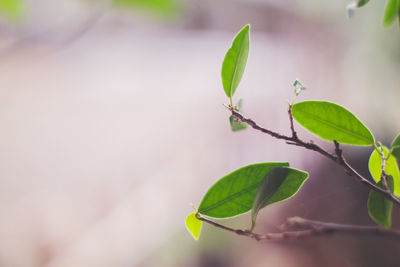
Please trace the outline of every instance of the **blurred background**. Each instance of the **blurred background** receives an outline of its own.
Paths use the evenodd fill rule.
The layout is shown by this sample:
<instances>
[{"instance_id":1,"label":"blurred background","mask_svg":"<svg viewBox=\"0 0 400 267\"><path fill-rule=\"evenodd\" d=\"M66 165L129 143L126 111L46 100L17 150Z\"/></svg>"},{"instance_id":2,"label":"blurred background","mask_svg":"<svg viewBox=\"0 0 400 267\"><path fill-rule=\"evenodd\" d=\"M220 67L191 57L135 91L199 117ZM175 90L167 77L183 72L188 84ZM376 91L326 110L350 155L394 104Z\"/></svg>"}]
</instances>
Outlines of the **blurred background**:
<instances>
[{"instance_id":1,"label":"blurred background","mask_svg":"<svg viewBox=\"0 0 400 267\"><path fill-rule=\"evenodd\" d=\"M387 29L381 26L384 1L374 1L356 12L352 20L346 17L347 0L332 1L298 0L96 0L0 0L0 266L12 267L149 266L282 266L397 266L400 245L392 240L370 237L348 236L329 236L289 242L256 242L204 225L199 242L194 242L184 227L185 216L192 211L190 203L198 205L203 195L216 180L235 169L251 163L270 161L289 161L293 167L309 171L310 177L296 197L261 210L257 232L273 232L287 217L298 216L325 221L371 225L366 206L368 191L330 162L315 153L289 146L252 130L231 133L228 120L229 114L222 104L229 103L222 89L220 70L224 55L237 31L249 22L252 26L250 56L245 74L235 96L244 98L244 113L264 126L288 134L287 101L293 94L292 82L298 77L308 88L297 100L320 99L336 102L352 110L387 146L400 130L399 96L400 32L396 24ZM368 176L367 163L371 149L344 147L345 154L359 171ZM241 229L249 227L249 215L220 222ZM327 149L332 149L332 145L311 136L297 126L298 133L306 140L313 139ZM394 209L394 227L400 227L398 210Z\"/></svg>"}]
</instances>

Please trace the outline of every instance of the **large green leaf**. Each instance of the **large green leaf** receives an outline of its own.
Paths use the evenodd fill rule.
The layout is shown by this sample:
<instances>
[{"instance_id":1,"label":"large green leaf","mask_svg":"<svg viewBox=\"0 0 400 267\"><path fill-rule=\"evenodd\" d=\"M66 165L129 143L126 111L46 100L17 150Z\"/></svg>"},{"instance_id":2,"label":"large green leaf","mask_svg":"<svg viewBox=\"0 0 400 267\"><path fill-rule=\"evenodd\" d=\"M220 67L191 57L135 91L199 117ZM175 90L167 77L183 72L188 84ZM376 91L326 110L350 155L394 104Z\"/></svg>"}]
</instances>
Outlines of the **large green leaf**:
<instances>
[{"instance_id":1,"label":"large green leaf","mask_svg":"<svg viewBox=\"0 0 400 267\"><path fill-rule=\"evenodd\" d=\"M251 229L253 230L255 226L256 218L258 214L259 210L266 206L289 198L296 193L307 178L308 177L308 173L299 170L286 167L277 167L270 171L263 179L260 184L253 203L252 212L252 225Z\"/></svg>"},{"instance_id":2,"label":"large green leaf","mask_svg":"<svg viewBox=\"0 0 400 267\"><path fill-rule=\"evenodd\" d=\"M364 146L369 146L374 144L374 138L373 136L366 126L363 125L357 117L343 107L333 103L322 101L305 101L294 104L292 110L294 119L301 125L309 131L326 140L331 141L335 140L340 143L345 144Z\"/></svg>"},{"instance_id":3,"label":"large green leaf","mask_svg":"<svg viewBox=\"0 0 400 267\"><path fill-rule=\"evenodd\" d=\"M232 115L229 118L231 129L234 132L246 129L247 128L247 124L245 122L239 121ZM239 112L242 113L242 99L240 99L236 105L236 108L237 106Z\"/></svg>"},{"instance_id":4,"label":"large green leaf","mask_svg":"<svg viewBox=\"0 0 400 267\"><path fill-rule=\"evenodd\" d=\"M189 231L195 240L197 240L199 237L201 230L202 225L202 221L196 218L195 213L190 213L186 218L185 222L187 230Z\"/></svg>"},{"instance_id":5,"label":"large green leaf","mask_svg":"<svg viewBox=\"0 0 400 267\"><path fill-rule=\"evenodd\" d=\"M398 14L399 4L399 0L388 0L386 6L384 14L383 23L384 26L388 26L391 25L396 18Z\"/></svg>"},{"instance_id":6,"label":"large green leaf","mask_svg":"<svg viewBox=\"0 0 400 267\"><path fill-rule=\"evenodd\" d=\"M380 194L374 190L370 190L368 201L368 212L370 217L376 222L381 225L385 227L390 228L391 224L391 212L393 203L385 198ZM392 176L388 175L387 180L389 189L393 192L394 187L393 180ZM382 181L377 182L377 186L383 189Z\"/></svg>"},{"instance_id":7,"label":"large green leaf","mask_svg":"<svg viewBox=\"0 0 400 267\"><path fill-rule=\"evenodd\" d=\"M396 196L400 196L400 175L396 159L392 156L391 156L387 159L385 167L385 171L387 175L391 175L393 177L394 185L394 193ZM371 154L368 165L369 166L369 170L373 178L377 183L381 180L382 166L382 159L380 154L378 151L374 150ZM387 157L389 150L385 147L383 147L384 156Z\"/></svg>"},{"instance_id":8,"label":"large green leaf","mask_svg":"<svg viewBox=\"0 0 400 267\"><path fill-rule=\"evenodd\" d=\"M250 40L249 35L250 25L246 25L236 36L233 41L231 46L227 52L223 61L221 73L224 90L227 96L231 99L235 92L239 84L244 72L249 52L249 44ZM232 105L232 99L231 102Z\"/></svg>"},{"instance_id":9,"label":"large green leaf","mask_svg":"<svg viewBox=\"0 0 400 267\"><path fill-rule=\"evenodd\" d=\"M393 149L392 151L392 155L396 157L398 161L399 159L400 161L400 133L393 141L391 145L391 149Z\"/></svg>"},{"instance_id":10,"label":"large green leaf","mask_svg":"<svg viewBox=\"0 0 400 267\"><path fill-rule=\"evenodd\" d=\"M0 0L0 12L10 19L17 19L21 17L23 9L23 5L21 0Z\"/></svg>"},{"instance_id":11,"label":"large green leaf","mask_svg":"<svg viewBox=\"0 0 400 267\"><path fill-rule=\"evenodd\" d=\"M235 216L247 212L252 208L255 196L261 181L269 171L277 167L286 166L290 165L287 163L260 163L246 166L236 170L217 181L208 191L203 198L198 209L199 213L210 217L219 218L223 218Z\"/></svg>"}]
</instances>

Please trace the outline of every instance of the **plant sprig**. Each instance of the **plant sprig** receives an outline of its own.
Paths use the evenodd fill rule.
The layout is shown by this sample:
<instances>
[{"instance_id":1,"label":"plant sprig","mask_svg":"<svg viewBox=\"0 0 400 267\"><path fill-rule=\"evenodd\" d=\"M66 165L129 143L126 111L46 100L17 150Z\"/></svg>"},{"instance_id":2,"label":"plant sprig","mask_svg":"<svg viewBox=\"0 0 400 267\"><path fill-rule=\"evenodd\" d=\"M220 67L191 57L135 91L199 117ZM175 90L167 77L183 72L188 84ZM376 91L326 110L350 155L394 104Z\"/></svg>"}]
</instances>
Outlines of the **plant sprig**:
<instances>
[{"instance_id":1,"label":"plant sprig","mask_svg":"<svg viewBox=\"0 0 400 267\"><path fill-rule=\"evenodd\" d=\"M237 125L233 125L232 121L241 123L274 138L283 140L288 144L314 151L331 160L344 169L345 173L367 187L370 191L367 203L368 213L375 222L387 228L391 228L391 214L393 205L400 207L400 175L397 160L400 153L400 134L393 142L390 149L377 142L373 134L355 115L345 108L337 104L325 101L304 101L296 103L289 103L288 111L291 135L287 135L262 127L251 119L241 115L241 100L237 108L232 105L232 97L236 90L244 72L249 48L249 25L246 25L236 36L224 59L222 66L222 78L224 90L230 101L229 107L232 131L238 130ZM273 240L311 236L316 234L342 232L360 234L375 234L400 238L400 232L393 230L384 230L378 226L372 227L336 224L315 221L299 218L289 220L292 224L309 227L305 230L302 230L261 235L253 232L256 226L257 215L261 209L274 203L288 199L296 194L308 177L308 173L288 167L290 163L274 162L267 162L248 165L236 170L220 179L210 188L201 201L198 209L187 217L186 225L196 240L200 234L201 222L205 222L224 230L259 240L266 239ZM355 146L368 146L373 148L368 164L373 181L363 176L348 163L339 144L345 144ZM212 221L204 216L211 218L227 218L240 215L252 211L250 230L236 230ZM294 126L294 120L304 128L318 137L334 144L334 151L330 152L322 148L313 141L307 142L299 138ZM294 82L296 96L305 88L298 82Z\"/></svg>"}]
</instances>

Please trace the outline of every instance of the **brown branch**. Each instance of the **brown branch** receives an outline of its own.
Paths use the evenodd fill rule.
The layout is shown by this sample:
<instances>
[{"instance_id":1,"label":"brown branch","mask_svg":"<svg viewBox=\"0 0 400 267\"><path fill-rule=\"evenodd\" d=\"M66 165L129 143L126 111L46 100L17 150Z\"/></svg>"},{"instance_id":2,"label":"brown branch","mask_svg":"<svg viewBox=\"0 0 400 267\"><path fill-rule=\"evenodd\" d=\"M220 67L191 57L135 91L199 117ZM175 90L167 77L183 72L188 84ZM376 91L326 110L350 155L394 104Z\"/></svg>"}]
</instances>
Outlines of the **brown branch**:
<instances>
[{"instance_id":1,"label":"brown branch","mask_svg":"<svg viewBox=\"0 0 400 267\"><path fill-rule=\"evenodd\" d=\"M315 151L329 158L334 161L336 161L336 156L333 155L323 149L317 145L311 142L305 142L298 138L297 135L291 137L277 133L273 131L264 128L260 126L252 120L248 118L245 117L239 113L233 110L231 110L233 116L246 123L254 129L262 132L278 139L286 140L288 144L304 147L304 148Z\"/></svg>"},{"instance_id":2,"label":"brown branch","mask_svg":"<svg viewBox=\"0 0 400 267\"><path fill-rule=\"evenodd\" d=\"M288 218L285 224L286 227L298 227L315 229L319 229L318 233L327 233L332 234L337 233L361 235L371 235L388 237L396 239L400 239L400 231L383 228L379 226L369 226L349 225L345 224L329 223L318 221L310 220L298 217L291 217L293 218Z\"/></svg>"},{"instance_id":3,"label":"brown branch","mask_svg":"<svg viewBox=\"0 0 400 267\"><path fill-rule=\"evenodd\" d=\"M260 126L255 122L252 120L248 118L246 118L238 112L232 109L231 108L232 115L243 122L247 123L250 126L255 129L278 139L280 139L288 141L293 141L295 140L291 137L286 136L264 128Z\"/></svg>"},{"instance_id":4,"label":"brown branch","mask_svg":"<svg viewBox=\"0 0 400 267\"><path fill-rule=\"evenodd\" d=\"M346 160L342 155L342 151L339 147L339 143L337 143L335 139L334 141L335 145L335 152L337 156L338 160L338 164L342 166L347 174L350 176L354 177L357 181L375 191L379 193L387 199L394 203L395 205L400 206L400 199L393 195L391 192L381 188L371 182L356 171Z\"/></svg>"},{"instance_id":5,"label":"brown branch","mask_svg":"<svg viewBox=\"0 0 400 267\"><path fill-rule=\"evenodd\" d=\"M200 216L201 215L197 214L196 218L202 221L220 229L233 233L237 235L243 236L254 239L258 241L263 240L272 240L277 241L289 239L298 239L314 235L317 231L313 229L294 231L290 231L278 233L259 234L246 230L235 229L222 225Z\"/></svg>"},{"instance_id":6,"label":"brown branch","mask_svg":"<svg viewBox=\"0 0 400 267\"><path fill-rule=\"evenodd\" d=\"M345 172L350 176L355 178L357 181L366 186L371 190L373 190L379 193L387 199L394 203L396 205L400 207L400 199L395 196L389 191L382 189L364 177L353 168L344 158L338 142L334 141L335 147L335 155L328 152L312 142L305 142L299 138L294 130L293 123L293 117L290 107L288 111L291 125L292 137L286 136L259 126L258 124L251 119L245 117L238 112L230 108L232 115L243 122L247 123L251 127L254 129L262 132L278 139L285 140L287 144L292 145L303 147L309 150L317 152L333 161L344 168Z\"/></svg>"},{"instance_id":7,"label":"brown branch","mask_svg":"<svg viewBox=\"0 0 400 267\"><path fill-rule=\"evenodd\" d=\"M234 229L214 222L197 214L196 218L213 226L232 233L254 239L258 241L263 240L267 240L278 241L292 239L292 240L322 235L339 234L369 235L376 236L388 237L396 239L400 239L400 231L397 231L383 228L376 226L362 226L330 223L315 221L297 217L288 218L286 222L283 226L284 231L277 233L258 234L247 230ZM287 230L291 228L304 228L301 230Z\"/></svg>"}]
</instances>

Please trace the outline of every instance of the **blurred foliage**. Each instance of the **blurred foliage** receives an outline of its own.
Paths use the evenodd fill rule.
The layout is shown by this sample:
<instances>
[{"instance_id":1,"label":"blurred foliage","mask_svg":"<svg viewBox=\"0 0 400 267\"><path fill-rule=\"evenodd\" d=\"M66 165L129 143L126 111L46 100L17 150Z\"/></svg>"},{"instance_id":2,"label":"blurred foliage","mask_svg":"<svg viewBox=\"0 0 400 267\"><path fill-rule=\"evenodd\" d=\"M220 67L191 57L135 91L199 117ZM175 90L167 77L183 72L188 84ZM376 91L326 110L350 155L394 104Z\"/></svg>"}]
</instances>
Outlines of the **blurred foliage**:
<instances>
[{"instance_id":1,"label":"blurred foliage","mask_svg":"<svg viewBox=\"0 0 400 267\"><path fill-rule=\"evenodd\" d=\"M399 0L389 0L386 5L383 21L383 25L386 26L390 26L398 16L400 14L399 11Z\"/></svg>"},{"instance_id":2,"label":"blurred foliage","mask_svg":"<svg viewBox=\"0 0 400 267\"><path fill-rule=\"evenodd\" d=\"M22 4L21 0L0 0L0 10L1 14L5 16L8 19L14 20L18 20L22 15L23 7L23 2Z\"/></svg>"},{"instance_id":3,"label":"blurred foliage","mask_svg":"<svg viewBox=\"0 0 400 267\"><path fill-rule=\"evenodd\" d=\"M400 0L387 0L386 3L383 20L383 25L386 27L390 26L399 16L399 27L400 25ZM351 14L352 15L354 7L362 7L366 5L369 1L370 0L358 0L358 2L357 3L353 2L348 5L348 11L351 18Z\"/></svg>"},{"instance_id":4,"label":"blurred foliage","mask_svg":"<svg viewBox=\"0 0 400 267\"><path fill-rule=\"evenodd\" d=\"M359 0L357 3L357 7L362 7L363 6L369 2L369 0Z\"/></svg>"},{"instance_id":5,"label":"blurred foliage","mask_svg":"<svg viewBox=\"0 0 400 267\"><path fill-rule=\"evenodd\" d=\"M140 9L144 11L150 12L165 17L173 17L177 15L180 9L179 1L175 0L112 0L114 4L118 6L135 8Z\"/></svg>"}]
</instances>

